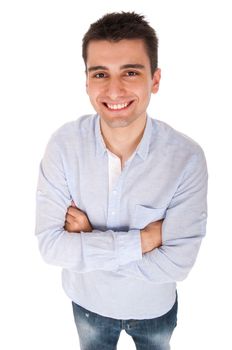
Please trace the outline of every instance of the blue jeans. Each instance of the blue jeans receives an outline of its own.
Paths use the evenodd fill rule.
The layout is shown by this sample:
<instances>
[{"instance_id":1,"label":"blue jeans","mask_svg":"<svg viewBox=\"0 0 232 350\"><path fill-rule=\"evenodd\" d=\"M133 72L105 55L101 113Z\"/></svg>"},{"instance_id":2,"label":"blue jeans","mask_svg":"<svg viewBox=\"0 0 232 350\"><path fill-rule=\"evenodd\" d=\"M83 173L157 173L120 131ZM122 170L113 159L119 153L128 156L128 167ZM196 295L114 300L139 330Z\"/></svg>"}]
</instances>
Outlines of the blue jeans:
<instances>
[{"instance_id":1,"label":"blue jeans","mask_svg":"<svg viewBox=\"0 0 232 350\"><path fill-rule=\"evenodd\" d=\"M178 303L176 298L175 304L169 312L159 317L151 319L135 320L136 319L123 320L119 320L107 317L91 312L73 302L72 301L74 317L80 341L81 350L116 350L121 330L125 330L133 339L137 350L169 350L170 348L169 342L174 329L177 323L177 313Z\"/></svg>"}]
</instances>

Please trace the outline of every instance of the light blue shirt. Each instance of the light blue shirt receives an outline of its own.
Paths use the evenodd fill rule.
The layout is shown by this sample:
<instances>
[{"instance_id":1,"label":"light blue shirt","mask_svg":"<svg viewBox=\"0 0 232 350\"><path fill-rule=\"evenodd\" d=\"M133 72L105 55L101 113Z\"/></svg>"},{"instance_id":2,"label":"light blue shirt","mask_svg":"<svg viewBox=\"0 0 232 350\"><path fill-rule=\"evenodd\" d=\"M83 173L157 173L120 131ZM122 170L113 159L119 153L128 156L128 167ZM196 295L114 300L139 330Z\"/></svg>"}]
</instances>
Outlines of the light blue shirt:
<instances>
[{"instance_id":1,"label":"light blue shirt","mask_svg":"<svg viewBox=\"0 0 232 350\"><path fill-rule=\"evenodd\" d=\"M184 280L194 263L202 240L206 231L207 207L206 201L207 193L207 167L203 151L198 144L186 136L175 130L165 123L148 117L144 133L134 155L126 163L113 188L109 192L108 153L101 134L99 115L87 115L66 124L53 134L48 144L41 164L37 192L37 210L36 231L42 256L46 262L63 268L62 278L64 290L74 302L91 311L101 315L117 319L145 319L157 317L169 311L175 302L176 292L176 281ZM87 214L94 230L90 233L67 233L64 229L65 214L73 199L77 206ZM162 246L145 254L141 251L140 230L150 223L164 218L162 229Z\"/></svg>"}]
</instances>

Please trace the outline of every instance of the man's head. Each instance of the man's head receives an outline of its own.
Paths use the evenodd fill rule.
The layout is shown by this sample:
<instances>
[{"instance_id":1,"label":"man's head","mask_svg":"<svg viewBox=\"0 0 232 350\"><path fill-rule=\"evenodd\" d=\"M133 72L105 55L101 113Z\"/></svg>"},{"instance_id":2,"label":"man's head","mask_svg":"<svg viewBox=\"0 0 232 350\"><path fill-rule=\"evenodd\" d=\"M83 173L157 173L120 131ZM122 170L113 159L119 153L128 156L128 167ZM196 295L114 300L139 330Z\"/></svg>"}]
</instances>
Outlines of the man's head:
<instances>
[{"instance_id":1,"label":"man's head","mask_svg":"<svg viewBox=\"0 0 232 350\"><path fill-rule=\"evenodd\" d=\"M143 40L150 63L152 77L158 65L158 39L155 30L144 20L144 16L137 14L133 12L123 12L121 13L113 13L107 14L91 25L89 29L86 33L83 39L82 54L86 66L87 58L87 52L88 44L92 41L96 41L105 40L113 42L117 42L124 39L141 39Z\"/></svg>"},{"instance_id":2,"label":"man's head","mask_svg":"<svg viewBox=\"0 0 232 350\"><path fill-rule=\"evenodd\" d=\"M101 118L101 122L106 124L111 128L115 128L124 127L132 125L135 127L145 122L146 118L146 112L150 99L152 93L156 93L159 88L160 76L160 70L157 66L157 39L154 30L144 21L142 16L137 15L134 13L113 13L105 16L90 27L83 40L83 55L86 67L86 89L92 105Z\"/></svg>"}]
</instances>

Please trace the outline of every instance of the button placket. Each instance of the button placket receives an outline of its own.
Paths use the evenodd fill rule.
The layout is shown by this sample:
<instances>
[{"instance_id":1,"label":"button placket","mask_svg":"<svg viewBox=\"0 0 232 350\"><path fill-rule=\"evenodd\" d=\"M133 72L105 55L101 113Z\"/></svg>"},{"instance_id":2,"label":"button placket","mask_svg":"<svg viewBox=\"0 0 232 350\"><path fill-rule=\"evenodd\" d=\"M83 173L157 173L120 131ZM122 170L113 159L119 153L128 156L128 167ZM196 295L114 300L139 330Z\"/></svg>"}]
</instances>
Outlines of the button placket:
<instances>
[{"instance_id":1,"label":"button placket","mask_svg":"<svg viewBox=\"0 0 232 350\"><path fill-rule=\"evenodd\" d=\"M120 186L120 179L116 187L110 192L109 197L108 217L108 226L109 224L111 228L115 229L119 226L120 202Z\"/></svg>"}]
</instances>

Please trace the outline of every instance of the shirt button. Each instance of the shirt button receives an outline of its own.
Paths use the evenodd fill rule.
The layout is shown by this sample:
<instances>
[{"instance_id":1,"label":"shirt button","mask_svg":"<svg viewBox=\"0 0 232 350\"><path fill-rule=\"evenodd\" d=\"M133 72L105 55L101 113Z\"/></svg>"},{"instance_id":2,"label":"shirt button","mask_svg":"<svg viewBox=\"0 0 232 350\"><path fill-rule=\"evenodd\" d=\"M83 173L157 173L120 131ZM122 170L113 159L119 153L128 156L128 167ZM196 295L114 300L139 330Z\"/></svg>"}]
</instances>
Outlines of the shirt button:
<instances>
[{"instance_id":1,"label":"shirt button","mask_svg":"<svg viewBox=\"0 0 232 350\"><path fill-rule=\"evenodd\" d=\"M115 190L113 190L113 194L116 195L117 193L117 191Z\"/></svg>"},{"instance_id":2,"label":"shirt button","mask_svg":"<svg viewBox=\"0 0 232 350\"><path fill-rule=\"evenodd\" d=\"M111 214L114 215L115 215L115 211L112 211Z\"/></svg>"}]
</instances>

